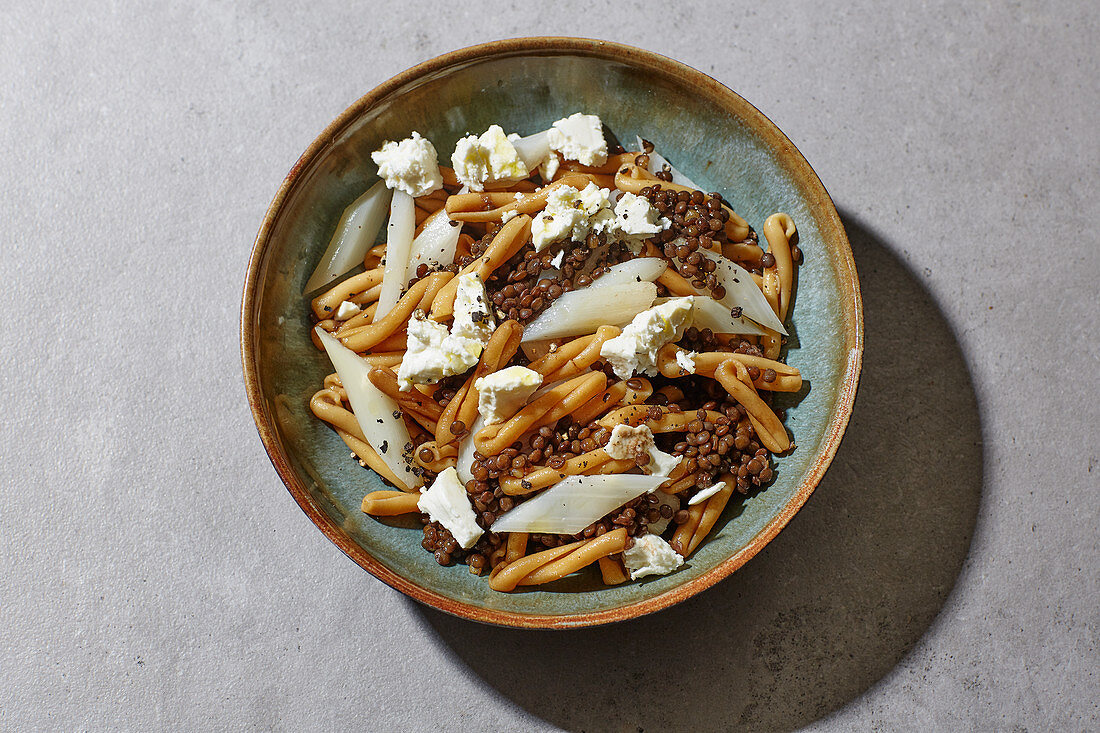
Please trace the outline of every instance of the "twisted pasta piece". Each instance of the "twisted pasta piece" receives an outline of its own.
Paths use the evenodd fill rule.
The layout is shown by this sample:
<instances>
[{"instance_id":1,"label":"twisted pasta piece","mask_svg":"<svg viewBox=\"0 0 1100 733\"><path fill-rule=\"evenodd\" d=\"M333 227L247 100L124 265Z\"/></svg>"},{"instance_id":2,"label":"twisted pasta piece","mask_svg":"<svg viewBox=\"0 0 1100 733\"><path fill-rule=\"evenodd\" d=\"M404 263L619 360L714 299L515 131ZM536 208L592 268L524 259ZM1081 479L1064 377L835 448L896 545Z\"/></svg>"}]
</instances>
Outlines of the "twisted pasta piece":
<instances>
[{"instance_id":1,"label":"twisted pasta piece","mask_svg":"<svg viewBox=\"0 0 1100 733\"><path fill-rule=\"evenodd\" d=\"M489 577L489 585L491 589L503 592L514 590L522 578L536 568L569 553L577 548L583 542L576 542L545 550L531 555L523 556L511 562L502 562L494 567Z\"/></svg>"},{"instance_id":2,"label":"twisted pasta piece","mask_svg":"<svg viewBox=\"0 0 1100 733\"><path fill-rule=\"evenodd\" d=\"M431 319L441 321L452 315L459 277L471 273L476 273L483 282L487 281L492 273L520 250L530 236L531 218L527 216L517 216L502 226L492 240L489 246L483 254L461 270L460 274L438 291L431 304Z\"/></svg>"},{"instance_id":3,"label":"twisted pasta piece","mask_svg":"<svg viewBox=\"0 0 1100 733\"><path fill-rule=\"evenodd\" d=\"M574 422L580 425L586 425L610 410L623 405L642 404L653 394L652 384L647 379L636 377L629 380L620 381L606 388L602 393L595 396L577 410L573 416Z\"/></svg>"},{"instance_id":4,"label":"twisted pasta piece","mask_svg":"<svg viewBox=\"0 0 1100 733\"><path fill-rule=\"evenodd\" d=\"M600 447L567 460L559 469L547 466L539 467L520 478L512 476L500 476L499 485L506 495L524 495L552 486L569 475L585 475L615 473L622 473L636 466L634 459L613 459Z\"/></svg>"},{"instance_id":5,"label":"twisted pasta piece","mask_svg":"<svg viewBox=\"0 0 1100 733\"><path fill-rule=\"evenodd\" d=\"M522 196L518 200L512 193L480 193L460 194L452 196L447 201L446 210L453 220L464 222L500 222L504 214L514 211L521 215L535 214L545 208L550 194L556 188L568 185L582 190L589 182L600 182L600 177L582 173L569 173L536 191ZM485 209L488 205L496 208Z\"/></svg>"},{"instance_id":6,"label":"twisted pasta piece","mask_svg":"<svg viewBox=\"0 0 1100 733\"><path fill-rule=\"evenodd\" d=\"M440 446L434 441L427 441L419 446L414 452L413 461L419 466L437 474L450 467L454 466L457 462L458 450L457 446L451 445Z\"/></svg>"},{"instance_id":7,"label":"twisted pasta piece","mask_svg":"<svg viewBox=\"0 0 1100 733\"><path fill-rule=\"evenodd\" d=\"M764 270L762 290L773 310L778 316L780 311L780 301L781 289L779 277L774 268ZM777 359L780 354L782 346L782 338L778 332L763 326L761 326L765 333L761 338L761 343L765 356L771 359Z\"/></svg>"},{"instance_id":8,"label":"twisted pasta piece","mask_svg":"<svg viewBox=\"0 0 1100 733\"><path fill-rule=\"evenodd\" d=\"M364 256L363 264L365 270L371 270L380 267L386 250L386 244L379 244L367 250Z\"/></svg>"},{"instance_id":9,"label":"twisted pasta piece","mask_svg":"<svg viewBox=\"0 0 1100 733\"><path fill-rule=\"evenodd\" d=\"M494 590L505 592L513 590L520 585L537 585L560 579L606 556L623 552L628 536L625 528L619 528L594 538L568 544L523 557L506 565L498 566L490 576L489 586Z\"/></svg>"},{"instance_id":10,"label":"twisted pasta piece","mask_svg":"<svg viewBox=\"0 0 1100 733\"><path fill-rule=\"evenodd\" d=\"M602 372L594 372L580 376L556 386L528 404L508 421L487 426L474 436L474 446L484 456L496 455L521 437L526 432L544 425L551 424L573 411L606 386L607 378Z\"/></svg>"},{"instance_id":11,"label":"twisted pasta piece","mask_svg":"<svg viewBox=\"0 0 1100 733\"><path fill-rule=\"evenodd\" d=\"M687 506L688 516L687 521L677 527L669 544L676 552L685 557L689 554L687 549L692 538L700 525L705 507L705 502Z\"/></svg>"},{"instance_id":12,"label":"twisted pasta piece","mask_svg":"<svg viewBox=\"0 0 1100 733\"><path fill-rule=\"evenodd\" d=\"M619 154L608 155L607 160L603 165L597 166L585 165L576 161L565 161L559 165L558 171L586 173L591 174L613 176L623 165L634 165L639 153L629 151Z\"/></svg>"},{"instance_id":13,"label":"twisted pasta piece","mask_svg":"<svg viewBox=\"0 0 1100 733\"><path fill-rule=\"evenodd\" d=\"M508 534L508 538L505 544L506 550L504 557L505 562L511 563L521 558L525 555L529 536L527 532L513 532Z\"/></svg>"},{"instance_id":14,"label":"twisted pasta piece","mask_svg":"<svg viewBox=\"0 0 1100 733\"><path fill-rule=\"evenodd\" d=\"M605 342L619 335L621 331L618 327L605 325L599 327L595 334L574 339L530 364L529 368L543 375L544 382L548 383L571 378L588 370L600 357L601 348Z\"/></svg>"},{"instance_id":15,"label":"twisted pasta piece","mask_svg":"<svg viewBox=\"0 0 1100 733\"><path fill-rule=\"evenodd\" d=\"M311 302L311 307L314 314L318 319L323 319L329 316L339 305L343 301L348 299L355 294L363 292L381 283L383 270L379 268L375 268L356 275L341 282L314 298Z\"/></svg>"},{"instance_id":16,"label":"twisted pasta piece","mask_svg":"<svg viewBox=\"0 0 1100 733\"><path fill-rule=\"evenodd\" d=\"M436 432L437 423L442 411L438 403L415 388L406 392L400 391L396 375L392 370L382 367L375 367L368 372L368 377L374 386L394 400L405 415L411 417L432 435Z\"/></svg>"},{"instance_id":17,"label":"twisted pasta piece","mask_svg":"<svg viewBox=\"0 0 1100 733\"><path fill-rule=\"evenodd\" d=\"M762 443L769 451L778 454L787 451L790 447L790 440L782 423L771 409L755 392L745 366L739 362L731 359L724 361L715 371L715 377L732 397L747 411L749 419Z\"/></svg>"},{"instance_id":18,"label":"twisted pasta piece","mask_svg":"<svg viewBox=\"0 0 1100 733\"><path fill-rule=\"evenodd\" d=\"M618 585L626 582L629 578L621 561L609 556L598 558L599 568L601 573L601 577L605 585Z\"/></svg>"},{"instance_id":19,"label":"twisted pasta piece","mask_svg":"<svg viewBox=\"0 0 1100 733\"><path fill-rule=\"evenodd\" d=\"M350 349L357 352L365 351L381 344L385 339L406 326L409 318L423 300L435 297L454 278L452 273L444 271L431 274L413 284L397 303L382 319L368 325L353 329L341 337L342 342Z\"/></svg>"},{"instance_id":20,"label":"twisted pasta piece","mask_svg":"<svg viewBox=\"0 0 1100 733\"><path fill-rule=\"evenodd\" d=\"M792 253L790 243L797 231L794 222L788 214L780 212L772 215L766 220L763 229L764 234L769 246L769 251L775 259L775 264L774 268L778 275L780 283L779 298L779 309L778 313L780 320L785 320L788 312L793 293L794 279L794 270Z\"/></svg>"},{"instance_id":21,"label":"twisted pasta piece","mask_svg":"<svg viewBox=\"0 0 1100 733\"><path fill-rule=\"evenodd\" d=\"M611 430L618 424L626 424L635 427L644 423L656 434L670 432L683 431L691 421L698 419L698 410L677 413L669 411L667 407L661 407L653 405L633 405L620 408L609 413L596 423ZM724 417L720 412L705 409L703 420L712 422Z\"/></svg>"},{"instance_id":22,"label":"twisted pasta piece","mask_svg":"<svg viewBox=\"0 0 1100 733\"><path fill-rule=\"evenodd\" d=\"M523 577L517 585L540 585L560 579L596 562L599 558L622 552L625 548L628 537L626 528L619 528L584 542L579 548L569 554L542 565Z\"/></svg>"},{"instance_id":23,"label":"twisted pasta piece","mask_svg":"<svg viewBox=\"0 0 1100 733\"><path fill-rule=\"evenodd\" d=\"M405 482L398 478L367 441L357 420L353 413L342 406L342 396L333 389L327 388L314 394L310 401L310 409L316 417L332 425L339 435L358 458L386 480L403 491L409 491L410 487Z\"/></svg>"},{"instance_id":24,"label":"twisted pasta piece","mask_svg":"<svg viewBox=\"0 0 1100 733\"><path fill-rule=\"evenodd\" d=\"M418 506L419 494L396 491L376 491L364 495L361 506L361 511L372 516L394 516L419 511Z\"/></svg>"},{"instance_id":25,"label":"twisted pasta piece","mask_svg":"<svg viewBox=\"0 0 1100 733\"><path fill-rule=\"evenodd\" d=\"M718 479L726 485L716 493L700 504L705 507L702 513L698 524L692 534L686 549L685 558L692 553L703 541L711 531L732 495L736 481L736 475L727 474Z\"/></svg>"},{"instance_id":26,"label":"twisted pasta piece","mask_svg":"<svg viewBox=\"0 0 1100 733\"><path fill-rule=\"evenodd\" d=\"M758 356L728 352L702 352L694 355L694 374L712 378L719 365L726 360L738 361L746 366L758 369L762 374L752 381L755 388L771 391L796 392L801 389L802 379L798 369L785 363ZM657 366L662 375L672 378L682 377L686 374L675 358L684 350L674 344L667 344L658 351ZM763 380L763 374L768 368L776 372L776 377L771 383Z\"/></svg>"}]
</instances>

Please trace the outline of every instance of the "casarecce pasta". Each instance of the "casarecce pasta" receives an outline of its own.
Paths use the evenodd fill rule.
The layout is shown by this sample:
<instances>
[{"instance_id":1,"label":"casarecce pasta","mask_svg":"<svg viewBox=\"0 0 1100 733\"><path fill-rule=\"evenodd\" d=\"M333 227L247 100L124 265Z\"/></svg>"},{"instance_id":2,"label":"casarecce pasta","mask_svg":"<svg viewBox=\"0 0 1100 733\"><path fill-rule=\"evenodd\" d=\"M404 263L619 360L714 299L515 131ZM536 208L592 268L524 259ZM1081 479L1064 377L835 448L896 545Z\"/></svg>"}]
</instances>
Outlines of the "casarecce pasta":
<instances>
[{"instance_id":1,"label":"casarecce pasta","mask_svg":"<svg viewBox=\"0 0 1100 733\"><path fill-rule=\"evenodd\" d=\"M506 138L498 127L459 140L449 167L439 165L434 145L418 136L384 146L373 156L389 190L390 221L387 244L359 243L363 270L310 295L316 344L327 351L337 370L309 400L313 415L330 424L358 460L395 488L366 493L361 509L370 516L420 515L424 546L443 565L463 563L497 592L554 582L589 567L607 586L673 571L707 539L731 498L765 488L776 474L773 457L795 449L771 395L804 390L801 372L782 360L785 326L792 309L801 254L794 220L779 212L762 222L763 241L724 197L696 189L677 170L651 170L648 143L635 150L610 150L596 117L577 114L527 138Z\"/></svg>"}]
</instances>

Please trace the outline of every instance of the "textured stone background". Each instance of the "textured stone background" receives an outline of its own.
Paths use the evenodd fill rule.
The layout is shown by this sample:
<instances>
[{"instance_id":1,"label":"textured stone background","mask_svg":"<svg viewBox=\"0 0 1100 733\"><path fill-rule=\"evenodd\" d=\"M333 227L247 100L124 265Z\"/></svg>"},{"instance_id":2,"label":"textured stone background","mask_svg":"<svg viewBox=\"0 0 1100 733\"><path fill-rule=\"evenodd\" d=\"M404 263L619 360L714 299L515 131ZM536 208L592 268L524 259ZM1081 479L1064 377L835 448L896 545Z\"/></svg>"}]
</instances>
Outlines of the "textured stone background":
<instances>
[{"instance_id":1,"label":"textured stone background","mask_svg":"<svg viewBox=\"0 0 1100 733\"><path fill-rule=\"evenodd\" d=\"M788 2L647 4L643 9L599 2L455 4L314 2L221 4L6 2L0 10L0 264L5 354L0 370L5 419L0 455L0 729L574 730L1083 730L1100 728L1098 644L1098 370L1096 278L1100 275L1097 11L1087 3L908 4ZM577 633L520 633L480 627L419 607L359 569L321 535L292 501L265 458L244 399L238 353L239 293L252 238L282 177L314 136L353 99L400 70L444 51L494 38L538 34L583 35L633 43L674 57L715 76L758 106L801 148L831 192L850 233L866 296L867 356L857 409L835 464L813 499L769 548L728 581L677 608L633 623Z\"/></svg>"}]
</instances>

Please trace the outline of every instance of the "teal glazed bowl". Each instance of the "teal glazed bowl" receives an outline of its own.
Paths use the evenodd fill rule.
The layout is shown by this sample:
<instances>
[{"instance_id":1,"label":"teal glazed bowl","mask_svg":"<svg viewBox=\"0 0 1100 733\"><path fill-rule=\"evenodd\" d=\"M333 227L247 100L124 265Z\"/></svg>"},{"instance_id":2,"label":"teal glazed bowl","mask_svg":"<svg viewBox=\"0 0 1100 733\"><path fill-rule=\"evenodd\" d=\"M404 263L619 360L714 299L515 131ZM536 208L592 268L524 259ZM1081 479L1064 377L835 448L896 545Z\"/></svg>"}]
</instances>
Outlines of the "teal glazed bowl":
<instances>
[{"instance_id":1,"label":"teal glazed bowl","mask_svg":"<svg viewBox=\"0 0 1100 733\"><path fill-rule=\"evenodd\" d=\"M763 548L789 521L815 489L838 448L852 409L861 364L863 328L860 292L851 250L834 205L812 168L783 133L747 101L705 74L657 54L603 41L562 38L528 38L494 42L452 52L404 71L356 101L312 143L285 178L260 228L248 267L242 303L241 345L246 390L258 431L273 464L295 500L326 536L363 568L412 598L457 616L505 626L564 628L587 626L632 618L678 603L728 576ZM769 214L784 210L796 220L805 261L800 270L786 359L800 369L809 388L788 403L786 424L798 449L776 461L776 479L769 488L739 502L733 499L708 539L676 573L604 588L595 573L580 573L549 585L507 594L491 591L485 579L470 574L464 566L442 567L420 545L420 529L375 520L359 511L364 493L385 487L381 479L352 460L340 437L310 413L308 401L332 366L311 343L309 309L301 290L329 240L343 209L378 178L369 154L388 139L400 140L415 130L434 142L444 162L460 136L498 123L507 131L531 134L576 111L597 114L622 142L641 135L706 190L720 191L758 231Z\"/></svg>"}]
</instances>

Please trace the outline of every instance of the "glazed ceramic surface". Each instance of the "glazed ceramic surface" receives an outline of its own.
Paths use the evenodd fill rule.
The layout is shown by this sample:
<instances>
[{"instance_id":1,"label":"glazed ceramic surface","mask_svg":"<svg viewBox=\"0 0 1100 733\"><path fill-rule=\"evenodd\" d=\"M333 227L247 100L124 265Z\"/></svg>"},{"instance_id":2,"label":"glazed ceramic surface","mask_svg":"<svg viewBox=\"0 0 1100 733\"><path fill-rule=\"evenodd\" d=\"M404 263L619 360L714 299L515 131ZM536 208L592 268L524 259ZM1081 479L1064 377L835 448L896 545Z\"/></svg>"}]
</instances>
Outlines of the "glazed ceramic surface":
<instances>
[{"instance_id":1,"label":"glazed ceramic surface","mask_svg":"<svg viewBox=\"0 0 1100 733\"><path fill-rule=\"evenodd\" d=\"M295 499L330 539L364 568L415 598L455 614L487 622L520 626L572 627L625 619L670 605L704 589L736 569L770 540L808 498L835 452L852 408L862 349L862 318L858 285L848 244L834 207L816 175L790 142L752 106L705 75L665 58L625 46L574 39L518 39L458 51L402 73L358 101L318 138L287 177L260 231L249 269L242 311L242 348L249 399L270 457ZM532 133L575 111L597 114L627 148L639 134L706 190L719 191L758 232L768 214L785 210L796 222L805 262L799 271L786 360L800 369L807 386L799 396L780 395L777 404L788 409L786 423L798 449L776 460L776 481L762 493L730 504L709 538L676 573L606 589L591 571L549 585L506 594L494 592L464 566L442 567L420 545L419 525L409 521L380 521L364 515L359 508L364 493L386 487L374 473L360 467L338 436L310 413L307 402L333 367L311 343L309 308L301 290L327 244L342 210L378 178L369 154L385 141L402 139L415 130L433 141L445 166L458 138L499 123L507 132Z\"/></svg>"}]
</instances>

